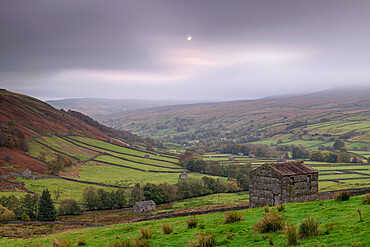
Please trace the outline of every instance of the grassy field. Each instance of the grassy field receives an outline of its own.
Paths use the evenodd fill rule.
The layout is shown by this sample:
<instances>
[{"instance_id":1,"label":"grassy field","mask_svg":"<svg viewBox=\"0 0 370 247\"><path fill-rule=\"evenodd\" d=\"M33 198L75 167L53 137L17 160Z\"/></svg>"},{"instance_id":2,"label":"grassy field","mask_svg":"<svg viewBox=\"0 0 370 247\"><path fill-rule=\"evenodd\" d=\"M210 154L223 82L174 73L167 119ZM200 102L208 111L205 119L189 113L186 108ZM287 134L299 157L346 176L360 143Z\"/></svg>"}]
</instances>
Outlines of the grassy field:
<instances>
[{"instance_id":1,"label":"grassy field","mask_svg":"<svg viewBox=\"0 0 370 247\"><path fill-rule=\"evenodd\" d=\"M51 245L51 239L62 238L70 240L74 246L79 238L83 238L88 246L107 246L112 243L128 238L132 239L139 238L139 231L140 227L148 227L152 229L152 239L150 240L153 246L187 246L190 242L195 240L198 232L205 232L208 234L213 233L219 246L268 246L270 237L276 246L286 246L286 235L282 232L276 232L268 234L263 234L253 231L253 225L257 223L259 219L265 215L263 208L256 208L239 211L243 214L243 221L230 224L223 224L224 213L217 213L197 216L198 221L205 224L205 229L203 230L196 228L188 229L186 223L187 217L174 218L155 221L127 224L115 225L90 229L69 231L65 233L57 234L38 238L13 240L4 238L0 239L1 246L27 246L31 244L41 246L42 244ZM299 240L299 246L353 246L353 244L359 244L356 246L366 246L370 245L370 209L369 205L361 205L364 196L359 196L343 202L329 201L320 201L301 203L287 203L285 211L278 213L285 218L286 222L291 222L298 228L299 224L309 215L320 222L320 234L317 236ZM172 234L164 235L161 230L162 223L168 223L173 225L174 231ZM233 236L232 239L226 239L226 233L230 231ZM360 208L363 220L360 222L357 211Z\"/></svg>"},{"instance_id":2,"label":"grassy field","mask_svg":"<svg viewBox=\"0 0 370 247\"><path fill-rule=\"evenodd\" d=\"M226 204L238 203L247 202L249 201L249 192L243 191L244 192L232 193L222 193L210 195L194 198L188 199L181 201L173 203L169 209L170 210L189 208L197 207L210 206Z\"/></svg>"},{"instance_id":3,"label":"grassy field","mask_svg":"<svg viewBox=\"0 0 370 247\"><path fill-rule=\"evenodd\" d=\"M79 141L81 141L93 146L107 149L128 154L137 155L143 157L148 153L123 147L107 143L103 141L96 139L87 138L87 137L72 136L69 138ZM165 161L177 162L177 159L173 158L164 157L159 155L149 154L149 155L153 156L153 158L159 159Z\"/></svg>"},{"instance_id":4,"label":"grassy field","mask_svg":"<svg viewBox=\"0 0 370 247\"><path fill-rule=\"evenodd\" d=\"M144 172L121 167L112 166L108 165L99 165L93 164L96 162L90 162L85 165L82 165L80 170L79 179L89 181L99 182L104 183L123 186L133 186L137 183L144 183L148 182L157 184L167 182L171 184L178 183L179 173L160 173ZM201 178L204 176L208 176L210 175L206 175L198 173L190 173L188 178ZM221 177L210 176L211 177L216 179ZM225 177L220 179L225 180Z\"/></svg>"},{"instance_id":5,"label":"grassy field","mask_svg":"<svg viewBox=\"0 0 370 247\"><path fill-rule=\"evenodd\" d=\"M46 188L50 191L53 200L55 199L54 192L59 189L60 193L59 201L66 199L74 199L79 202L82 202L82 197L84 189L91 186L98 189L101 188L107 191L117 190L114 188L106 187L86 184L75 182L59 179L42 179L36 180L19 178L18 181L25 183L26 188L30 189L30 190L40 194L41 195L43 190ZM20 192L13 193L17 196L21 196ZM1 196L7 192L0 192Z\"/></svg>"}]
</instances>

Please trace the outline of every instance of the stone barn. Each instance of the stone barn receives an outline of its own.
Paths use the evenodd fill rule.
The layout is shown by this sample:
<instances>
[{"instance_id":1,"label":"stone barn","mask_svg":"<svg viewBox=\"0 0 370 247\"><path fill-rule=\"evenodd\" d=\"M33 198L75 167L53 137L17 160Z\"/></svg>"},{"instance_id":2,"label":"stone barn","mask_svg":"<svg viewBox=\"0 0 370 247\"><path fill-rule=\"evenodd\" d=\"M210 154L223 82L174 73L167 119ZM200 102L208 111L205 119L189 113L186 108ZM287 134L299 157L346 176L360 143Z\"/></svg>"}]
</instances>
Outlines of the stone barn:
<instances>
[{"instance_id":1,"label":"stone barn","mask_svg":"<svg viewBox=\"0 0 370 247\"><path fill-rule=\"evenodd\" d=\"M150 200L146 201L144 201L138 202L134 204L133 209L134 213L141 213L149 211L155 211L156 209L156 205L154 201Z\"/></svg>"},{"instance_id":2,"label":"stone barn","mask_svg":"<svg viewBox=\"0 0 370 247\"><path fill-rule=\"evenodd\" d=\"M287 162L283 163L267 163L254 170L250 174L250 180L249 197L250 207L253 207L267 205L271 206L289 202L293 202L312 201L317 199L318 193L318 172L307 165L300 162Z\"/></svg>"},{"instance_id":3,"label":"stone barn","mask_svg":"<svg viewBox=\"0 0 370 247\"><path fill-rule=\"evenodd\" d=\"M188 173L186 172L184 172L179 175L179 179L188 179Z\"/></svg>"}]
</instances>

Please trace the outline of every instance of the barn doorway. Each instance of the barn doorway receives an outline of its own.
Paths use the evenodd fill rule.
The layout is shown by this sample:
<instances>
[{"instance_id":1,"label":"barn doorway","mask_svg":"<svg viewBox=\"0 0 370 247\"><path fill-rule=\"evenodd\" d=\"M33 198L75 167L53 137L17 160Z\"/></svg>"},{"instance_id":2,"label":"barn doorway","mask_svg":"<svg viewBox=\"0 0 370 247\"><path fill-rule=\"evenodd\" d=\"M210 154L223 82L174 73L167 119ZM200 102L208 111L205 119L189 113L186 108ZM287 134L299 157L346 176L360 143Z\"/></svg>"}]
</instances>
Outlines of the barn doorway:
<instances>
[{"instance_id":1,"label":"barn doorway","mask_svg":"<svg viewBox=\"0 0 370 247\"><path fill-rule=\"evenodd\" d=\"M279 200L279 195L277 194L273 194L274 202L274 206L279 204L280 203Z\"/></svg>"}]
</instances>

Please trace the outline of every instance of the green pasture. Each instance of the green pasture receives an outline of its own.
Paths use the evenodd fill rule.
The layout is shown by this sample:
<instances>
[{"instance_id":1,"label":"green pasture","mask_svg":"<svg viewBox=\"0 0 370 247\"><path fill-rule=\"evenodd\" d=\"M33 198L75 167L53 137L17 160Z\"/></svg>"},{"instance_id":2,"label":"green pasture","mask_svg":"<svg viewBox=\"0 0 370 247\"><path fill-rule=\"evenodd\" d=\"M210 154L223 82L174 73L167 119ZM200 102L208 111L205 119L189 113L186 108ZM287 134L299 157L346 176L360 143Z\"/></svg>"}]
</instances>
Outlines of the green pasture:
<instances>
[{"instance_id":1,"label":"green pasture","mask_svg":"<svg viewBox=\"0 0 370 247\"><path fill-rule=\"evenodd\" d=\"M51 247L51 239L64 238L70 240L75 247L77 240L82 238L86 241L86 246L105 246L128 238L133 239L140 237L139 232L140 227L148 227L152 229L152 239L150 240L153 246L188 246L190 242L196 239L197 233L202 232L215 234L216 240L219 246L269 246L269 237L275 246L286 246L287 239L283 231L267 234L263 234L253 231L253 225L257 223L265 214L263 207L238 211L243 215L243 221L230 224L224 224L224 213L216 213L196 216L199 222L205 225L204 231L198 228L188 229L186 221L189 217L183 217L136 223L123 224L79 230L70 231L63 233L28 239L19 239L16 241L4 238L0 239L0 244L5 247L16 246L39 246L44 243ZM309 215L320 222L320 235L303 239L299 239L299 246L352 246L356 244L359 246L370 246L370 206L361 204L364 196L357 197L352 197L349 201L339 202L331 200L327 201L319 201L300 203L289 203L285 205L285 211L279 213L287 222L291 222L297 228L302 221ZM173 225L174 232L172 234L164 235L161 230L162 223L168 223ZM232 239L226 239L226 233L229 232L233 235ZM361 210L362 218L360 222L357 210ZM271 206L271 210L276 210Z\"/></svg>"},{"instance_id":2,"label":"green pasture","mask_svg":"<svg viewBox=\"0 0 370 247\"><path fill-rule=\"evenodd\" d=\"M54 191L59 189L60 193L59 201L66 199L74 199L79 202L82 202L82 197L84 189L91 186L98 189L101 188L108 191L115 190L115 188L106 187L86 184L59 179L34 179L36 180L30 179L18 178L18 181L25 183L26 188L37 193L41 195L43 190L47 188L50 192L53 200L55 200Z\"/></svg>"},{"instance_id":3,"label":"green pasture","mask_svg":"<svg viewBox=\"0 0 370 247\"><path fill-rule=\"evenodd\" d=\"M350 152L355 154L358 155L365 157L367 160L370 156L370 151L350 151Z\"/></svg>"},{"instance_id":4,"label":"green pasture","mask_svg":"<svg viewBox=\"0 0 370 247\"><path fill-rule=\"evenodd\" d=\"M81 166L80 170L79 179L81 180L97 182L123 186L133 186L137 183L145 184L147 182L157 184L166 182L172 184L177 183L181 172L177 173L162 173L144 172L126 168L102 164L96 165L95 162L89 162ZM226 178L211 176L199 173L189 173L189 178L201 178L204 176L208 176L217 179L219 178L226 181Z\"/></svg>"},{"instance_id":5,"label":"green pasture","mask_svg":"<svg viewBox=\"0 0 370 247\"><path fill-rule=\"evenodd\" d=\"M55 159L54 151L36 142L32 141L31 140L28 144L30 148L29 155L36 157L40 157L39 156L41 152L45 153L45 155L46 161L50 161L54 159Z\"/></svg>"},{"instance_id":6,"label":"green pasture","mask_svg":"<svg viewBox=\"0 0 370 247\"><path fill-rule=\"evenodd\" d=\"M248 202L249 200L249 192L245 191L241 192L233 193L223 193L208 195L200 197L188 199L172 203L171 202L171 206L168 210L172 210L190 208L208 206L221 205L226 204L239 203Z\"/></svg>"},{"instance_id":7,"label":"green pasture","mask_svg":"<svg viewBox=\"0 0 370 247\"><path fill-rule=\"evenodd\" d=\"M68 154L78 158L81 160L84 160L89 158L97 154L97 152L92 151L76 146L65 140L61 138L54 135L51 137L42 137L37 139L38 141L51 147L59 151L61 151Z\"/></svg>"},{"instance_id":8,"label":"green pasture","mask_svg":"<svg viewBox=\"0 0 370 247\"><path fill-rule=\"evenodd\" d=\"M84 142L90 145L92 145L98 148L103 148L114 151L128 154L137 155L143 157L147 154L151 155L149 156L154 156L153 158L159 159L165 161L178 162L178 160L174 158L163 157L163 156L153 154L127 148L120 146L114 145L97 139L93 139L86 137L74 136L70 136L70 138L76 140Z\"/></svg>"}]
</instances>

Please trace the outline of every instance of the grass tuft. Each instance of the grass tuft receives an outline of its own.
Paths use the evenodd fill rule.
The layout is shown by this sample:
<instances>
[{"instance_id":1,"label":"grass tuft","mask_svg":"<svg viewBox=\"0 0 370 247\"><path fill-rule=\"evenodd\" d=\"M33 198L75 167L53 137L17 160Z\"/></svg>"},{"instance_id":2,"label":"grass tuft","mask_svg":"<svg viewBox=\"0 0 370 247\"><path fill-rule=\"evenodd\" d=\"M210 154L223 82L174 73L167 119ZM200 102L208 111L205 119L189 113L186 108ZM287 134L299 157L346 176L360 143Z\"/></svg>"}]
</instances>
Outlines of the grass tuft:
<instances>
[{"instance_id":1,"label":"grass tuft","mask_svg":"<svg viewBox=\"0 0 370 247\"><path fill-rule=\"evenodd\" d=\"M346 201L350 199L350 197L351 197L349 192L347 191L342 191L338 193L337 193L334 198L335 201Z\"/></svg>"},{"instance_id":2,"label":"grass tuft","mask_svg":"<svg viewBox=\"0 0 370 247\"><path fill-rule=\"evenodd\" d=\"M233 239L234 235L230 232L232 231L227 231L226 234L226 239L230 240Z\"/></svg>"},{"instance_id":3,"label":"grass tuft","mask_svg":"<svg viewBox=\"0 0 370 247\"><path fill-rule=\"evenodd\" d=\"M224 214L224 221L225 225L227 223L232 223L240 221L242 221L243 217L242 218L242 213L240 213L236 211L229 211Z\"/></svg>"},{"instance_id":4,"label":"grass tuft","mask_svg":"<svg viewBox=\"0 0 370 247\"><path fill-rule=\"evenodd\" d=\"M275 208L279 211L277 212L281 212L285 210L285 205L283 204L279 204L275 206L277 207Z\"/></svg>"},{"instance_id":5,"label":"grass tuft","mask_svg":"<svg viewBox=\"0 0 370 247\"><path fill-rule=\"evenodd\" d=\"M279 216L276 212L270 212L270 213L261 218L254 226L254 230L259 231L257 232L263 233L274 232L279 231L284 229L284 224L285 224L283 216Z\"/></svg>"},{"instance_id":6,"label":"grass tuft","mask_svg":"<svg viewBox=\"0 0 370 247\"><path fill-rule=\"evenodd\" d=\"M298 236L297 231L293 224L291 223L290 223L286 225L285 230L285 234L287 238L287 245L289 246L293 246L298 244Z\"/></svg>"},{"instance_id":7,"label":"grass tuft","mask_svg":"<svg viewBox=\"0 0 370 247\"><path fill-rule=\"evenodd\" d=\"M72 241L70 241L67 239L52 239L52 246L55 247L71 247L73 246L71 242Z\"/></svg>"},{"instance_id":8,"label":"grass tuft","mask_svg":"<svg viewBox=\"0 0 370 247\"><path fill-rule=\"evenodd\" d=\"M78 246L82 246L86 245L86 243L85 239L81 238L79 238L77 244Z\"/></svg>"},{"instance_id":9,"label":"grass tuft","mask_svg":"<svg viewBox=\"0 0 370 247\"><path fill-rule=\"evenodd\" d=\"M309 216L299 225L299 237L302 238L306 238L319 235L319 227L320 225L319 221L316 220Z\"/></svg>"},{"instance_id":10,"label":"grass tuft","mask_svg":"<svg viewBox=\"0 0 370 247\"><path fill-rule=\"evenodd\" d=\"M133 242L129 239L125 239L118 242L115 242L106 246L110 247L135 247L135 243Z\"/></svg>"},{"instance_id":11,"label":"grass tuft","mask_svg":"<svg viewBox=\"0 0 370 247\"><path fill-rule=\"evenodd\" d=\"M171 234L173 231L173 227L172 223L171 225L168 223L164 223L163 222L162 227L163 234Z\"/></svg>"},{"instance_id":12,"label":"grass tuft","mask_svg":"<svg viewBox=\"0 0 370 247\"><path fill-rule=\"evenodd\" d=\"M370 194L366 194L364 200L360 203L366 205L370 205Z\"/></svg>"},{"instance_id":13,"label":"grass tuft","mask_svg":"<svg viewBox=\"0 0 370 247\"><path fill-rule=\"evenodd\" d=\"M196 228L198 223L198 220L195 216L193 217L188 218L186 222L188 227L188 229L195 228Z\"/></svg>"},{"instance_id":14,"label":"grass tuft","mask_svg":"<svg viewBox=\"0 0 370 247\"><path fill-rule=\"evenodd\" d=\"M189 245L189 246L194 247L213 247L217 245L217 243L215 235L212 232L211 234L203 232L201 232L197 234L197 238L195 242L191 242Z\"/></svg>"},{"instance_id":15,"label":"grass tuft","mask_svg":"<svg viewBox=\"0 0 370 247\"><path fill-rule=\"evenodd\" d=\"M144 227L140 227L140 237L141 235L140 239L151 239L152 237L152 232L151 228Z\"/></svg>"}]
</instances>

